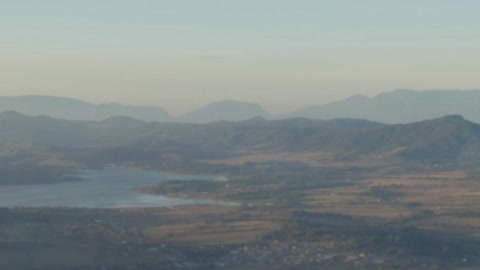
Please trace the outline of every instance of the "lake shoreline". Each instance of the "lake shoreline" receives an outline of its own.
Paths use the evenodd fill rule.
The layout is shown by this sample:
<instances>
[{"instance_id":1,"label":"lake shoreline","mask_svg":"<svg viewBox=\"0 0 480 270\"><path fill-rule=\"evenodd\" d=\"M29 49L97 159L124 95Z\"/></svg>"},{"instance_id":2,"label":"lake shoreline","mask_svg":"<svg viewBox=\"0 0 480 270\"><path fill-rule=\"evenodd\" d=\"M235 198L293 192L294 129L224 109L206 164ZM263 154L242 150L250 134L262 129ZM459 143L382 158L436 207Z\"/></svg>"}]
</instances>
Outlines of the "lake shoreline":
<instances>
[{"instance_id":1,"label":"lake shoreline","mask_svg":"<svg viewBox=\"0 0 480 270\"><path fill-rule=\"evenodd\" d=\"M51 207L92 208L96 209L101 208L111 209L120 208L145 208L168 207L180 205L196 205L231 204L227 202L195 198L175 198L159 195L146 194L138 192L139 189L154 186L167 181L216 181L224 179L214 176L175 174L150 170L143 170L115 167L107 167L100 170L81 170L74 174L65 175L68 177L73 177L82 181L69 181L56 183L0 186L0 207Z\"/></svg>"}]
</instances>

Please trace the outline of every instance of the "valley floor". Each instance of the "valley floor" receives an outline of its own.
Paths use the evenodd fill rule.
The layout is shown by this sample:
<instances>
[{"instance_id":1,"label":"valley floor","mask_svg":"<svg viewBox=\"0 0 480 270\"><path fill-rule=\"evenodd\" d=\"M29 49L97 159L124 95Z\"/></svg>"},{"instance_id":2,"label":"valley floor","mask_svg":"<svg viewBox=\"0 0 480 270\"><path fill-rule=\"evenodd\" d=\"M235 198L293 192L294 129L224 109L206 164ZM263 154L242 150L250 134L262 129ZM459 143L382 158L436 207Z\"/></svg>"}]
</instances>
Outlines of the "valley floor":
<instances>
[{"instance_id":1,"label":"valley floor","mask_svg":"<svg viewBox=\"0 0 480 270\"><path fill-rule=\"evenodd\" d=\"M341 269L469 269L480 267L478 252L480 229L480 183L460 170L426 170L406 173L386 172L384 168L318 167L305 166L298 169L278 170L271 174L265 167L251 165L247 168L232 168L227 182L205 183L201 181L168 182L140 191L178 197L219 199L237 202L238 205L183 206L163 208L103 210L99 209L25 208L1 209L0 214L0 269L22 269L218 269Z\"/></svg>"}]
</instances>

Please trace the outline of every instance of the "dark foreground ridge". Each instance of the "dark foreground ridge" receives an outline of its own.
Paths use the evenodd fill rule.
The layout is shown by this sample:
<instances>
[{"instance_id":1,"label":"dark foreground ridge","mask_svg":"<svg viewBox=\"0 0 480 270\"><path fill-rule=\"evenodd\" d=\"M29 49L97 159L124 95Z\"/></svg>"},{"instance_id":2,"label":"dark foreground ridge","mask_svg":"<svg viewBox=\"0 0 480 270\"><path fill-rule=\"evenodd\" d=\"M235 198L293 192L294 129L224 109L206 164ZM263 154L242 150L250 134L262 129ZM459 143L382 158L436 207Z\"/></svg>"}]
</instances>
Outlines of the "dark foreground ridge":
<instances>
[{"instance_id":1,"label":"dark foreground ridge","mask_svg":"<svg viewBox=\"0 0 480 270\"><path fill-rule=\"evenodd\" d=\"M45 116L31 117L12 112L0 113L0 159L33 163L43 161L48 157L83 163L150 162L160 162L172 159L173 154L178 161L227 158L235 155L239 152L296 153L321 151L329 154L340 161L363 157L394 158L409 162L426 162L445 163L476 159L480 152L480 126L455 115L409 124L388 125L362 120L343 119L322 121L298 118L285 120L269 121L259 118L238 122L219 122L208 124L198 124L143 122L126 117L116 117L97 122L91 121L70 121L53 119Z\"/></svg>"}]
</instances>

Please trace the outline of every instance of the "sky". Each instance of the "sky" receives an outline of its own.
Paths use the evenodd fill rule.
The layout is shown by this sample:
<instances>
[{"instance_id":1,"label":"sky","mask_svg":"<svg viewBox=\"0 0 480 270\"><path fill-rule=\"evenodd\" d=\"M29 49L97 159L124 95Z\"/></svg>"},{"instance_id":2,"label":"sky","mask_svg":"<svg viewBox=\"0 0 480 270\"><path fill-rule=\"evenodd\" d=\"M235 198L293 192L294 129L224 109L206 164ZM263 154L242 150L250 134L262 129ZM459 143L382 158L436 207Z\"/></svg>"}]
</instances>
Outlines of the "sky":
<instances>
[{"instance_id":1,"label":"sky","mask_svg":"<svg viewBox=\"0 0 480 270\"><path fill-rule=\"evenodd\" d=\"M73 97L96 103L113 102L135 105L151 105L164 107L174 114L181 114L210 102L228 99L260 103L272 113L284 113L301 107L324 104L358 94L370 96L395 89L480 89L480 15L480 0L470 0L220 0L0 0L0 95L51 95Z\"/></svg>"}]
</instances>

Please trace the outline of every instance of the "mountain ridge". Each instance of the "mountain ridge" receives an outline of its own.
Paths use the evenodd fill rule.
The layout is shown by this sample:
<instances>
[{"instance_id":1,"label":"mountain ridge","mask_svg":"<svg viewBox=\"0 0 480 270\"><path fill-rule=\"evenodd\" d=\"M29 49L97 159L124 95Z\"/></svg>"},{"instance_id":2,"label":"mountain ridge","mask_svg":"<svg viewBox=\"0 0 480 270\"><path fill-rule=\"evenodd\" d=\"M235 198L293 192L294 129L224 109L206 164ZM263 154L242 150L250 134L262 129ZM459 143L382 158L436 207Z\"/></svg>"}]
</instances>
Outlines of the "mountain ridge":
<instances>
[{"instance_id":1,"label":"mountain ridge","mask_svg":"<svg viewBox=\"0 0 480 270\"><path fill-rule=\"evenodd\" d=\"M217 122L208 124L143 122L124 117L117 117L102 121L75 121L59 120L42 116L38 117L27 116L11 112L0 113L0 153L8 153L12 146L23 148L23 154L30 148L34 156L65 155L72 159L83 157L93 159L102 153L102 158L95 159L97 163L114 161L121 157L132 162L140 160L144 162L160 162L167 155L174 155L184 160L214 159L227 158L242 152L280 153L327 152L343 158L355 158L363 156L380 156L394 152L394 157L413 162L421 161L436 162L456 162L471 156L480 157L480 125L469 121L458 115L454 115L407 124L385 124L362 120L349 119L327 120L313 120L302 118L279 120L252 119L238 122ZM0 158L12 158L0 154Z\"/></svg>"},{"instance_id":2,"label":"mountain ridge","mask_svg":"<svg viewBox=\"0 0 480 270\"><path fill-rule=\"evenodd\" d=\"M358 95L339 101L317 106L312 106L294 111L288 114L282 116L282 118L303 117L314 119L325 119L346 118L365 119L385 123L406 123L436 118L451 114L459 114L473 122L480 123L480 90L431 90L419 91L404 89L400 89L394 91L381 93L371 98L364 96Z\"/></svg>"},{"instance_id":3,"label":"mountain ridge","mask_svg":"<svg viewBox=\"0 0 480 270\"><path fill-rule=\"evenodd\" d=\"M243 102L232 100L225 100L221 101L210 103L198 109L191 111L179 119L182 121L192 123L206 123L220 121L240 121L258 117L267 118L267 119L271 117L269 113L265 111L261 105L249 102Z\"/></svg>"},{"instance_id":4,"label":"mountain ridge","mask_svg":"<svg viewBox=\"0 0 480 270\"><path fill-rule=\"evenodd\" d=\"M44 115L59 119L72 120L93 120L97 121L106 119L115 116L126 116L138 119L144 121L172 121L173 119L167 111L159 107L145 106L131 106L113 103L95 104L73 98L53 96L28 95L24 96L0 97L0 111L16 111L23 114L33 116Z\"/></svg>"},{"instance_id":5,"label":"mountain ridge","mask_svg":"<svg viewBox=\"0 0 480 270\"><path fill-rule=\"evenodd\" d=\"M265 119L279 119L298 118L321 119L327 120L344 118L357 119L364 119L376 122L393 124L414 122L441 117L445 115L458 114L473 122L480 123L480 90L431 90L419 91L403 89L381 93L371 98L363 95L354 95L346 99L316 106L312 106L296 110L290 113L278 116L272 115L257 103L226 100L210 103L179 117L173 117L165 110L160 107L146 106L131 106L113 103L95 104L72 98L48 96L34 96L0 97L0 112L13 110L30 116L44 115L59 119L100 121L116 116L124 116L147 122L174 122L197 123L209 123L219 121L241 121L258 117Z\"/></svg>"}]
</instances>

